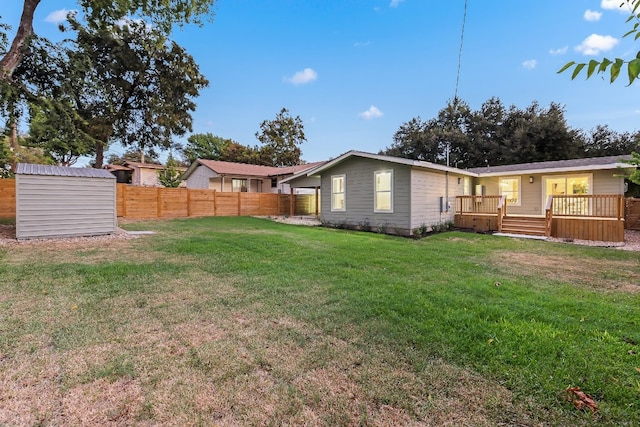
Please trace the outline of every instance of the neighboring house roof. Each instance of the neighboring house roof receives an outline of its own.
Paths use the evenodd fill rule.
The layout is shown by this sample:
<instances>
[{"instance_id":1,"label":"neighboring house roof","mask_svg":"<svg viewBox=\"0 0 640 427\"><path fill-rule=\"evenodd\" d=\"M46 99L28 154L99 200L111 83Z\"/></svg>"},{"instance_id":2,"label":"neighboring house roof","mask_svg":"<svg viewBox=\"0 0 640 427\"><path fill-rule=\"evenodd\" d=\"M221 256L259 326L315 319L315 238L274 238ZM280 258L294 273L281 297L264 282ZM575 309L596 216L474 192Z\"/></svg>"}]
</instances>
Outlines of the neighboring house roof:
<instances>
[{"instance_id":1,"label":"neighboring house roof","mask_svg":"<svg viewBox=\"0 0 640 427\"><path fill-rule=\"evenodd\" d=\"M479 176L502 176L512 174L529 174L559 172L565 172L625 168L634 167L622 161L631 159L630 155L622 155L618 156L613 156L589 158L540 162L498 166L493 166L467 169L475 173Z\"/></svg>"},{"instance_id":2,"label":"neighboring house roof","mask_svg":"<svg viewBox=\"0 0 640 427\"><path fill-rule=\"evenodd\" d=\"M329 161L324 161L320 162L317 162L313 164L316 165L309 168L296 173L293 175L284 179L280 182L285 183L292 181L293 181L301 177L313 176L314 174L315 169L316 169L326 164Z\"/></svg>"},{"instance_id":3,"label":"neighboring house roof","mask_svg":"<svg viewBox=\"0 0 640 427\"><path fill-rule=\"evenodd\" d=\"M336 158L325 163L307 172L307 176L317 175L326 170L331 168L340 163L352 157L358 157L411 166L420 168L436 170L444 172L448 172L470 176L477 176L477 174L469 171L441 165L429 162L402 158L352 150L341 155Z\"/></svg>"},{"instance_id":4,"label":"neighboring house roof","mask_svg":"<svg viewBox=\"0 0 640 427\"><path fill-rule=\"evenodd\" d=\"M108 164L104 166L105 169L113 171L131 171L134 169L123 165L112 164Z\"/></svg>"},{"instance_id":5,"label":"neighboring house roof","mask_svg":"<svg viewBox=\"0 0 640 427\"><path fill-rule=\"evenodd\" d=\"M36 164L18 163L16 173L20 175L37 175L52 176L75 177L104 178L111 179L115 179L115 176L108 171L103 169L66 167L58 166Z\"/></svg>"},{"instance_id":6,"label":"neighboring house roof","mask_svg":"<svg viewBox=\"0 0 640 427\"><path fill-rule=\"evenodd\" d=\"M131 168L140 168L155 169L162 170L166 169L166 166L167 165L136 162L125 162L124 164L125 166L129 166ZM187 169L188 168L177 166L174 168L179 171L186 171Z\"/></svg>"},{"instance_id":7,"label":"neighboring house roof","mask_svg":"<svg viewBox=\"0 0 640 427\"><path fill-rule=\"evenodd\" d=\"M123 170L126 171L132 171L136 168L142 168L162 170L167 167L164 165L154 164L135 162L125 162L124 165L110 164L104 166L105 169L115 171ZM183 172L187 170L187 167L176 166L175 169Z\"/></svg>"},{"instance_id":8,"label":"neighboring house roof","mask_svg":"<svg viewBox=\"0 0 640 427\"><path fill-rule=\"evenodd\" d=\"M241 163L221 161L201 159L197 159L185 172L183 179L186 179L201 165L208 168L219 175L249 176L266 177L294 174L298 172L307 170L316 166L321 162L303 164L299 165L283 167L277 167L257 165Z\"/></svg>"}]
</instances>

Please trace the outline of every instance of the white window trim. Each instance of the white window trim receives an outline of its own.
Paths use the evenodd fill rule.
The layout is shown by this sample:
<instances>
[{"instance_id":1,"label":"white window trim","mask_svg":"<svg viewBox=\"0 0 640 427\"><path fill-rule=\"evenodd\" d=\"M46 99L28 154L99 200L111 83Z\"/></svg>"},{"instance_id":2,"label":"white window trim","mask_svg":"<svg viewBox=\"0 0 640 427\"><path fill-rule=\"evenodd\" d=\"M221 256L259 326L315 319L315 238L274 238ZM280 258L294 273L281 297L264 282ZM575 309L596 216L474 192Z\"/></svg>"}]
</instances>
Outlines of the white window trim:
<instances>
[{"instance_id":1,"label":"white window trim","mask_svg":"<svg viewBox=\"0 0 640 427\"><path fill-rule=\"evenodd\" d=\"M514 204L509 203L508 205L511 206L521 206L522 204L522 177L520 176L502 176L504 177L499 177L498 184L498 188L500 196L502 196L502 186L500 185L502 180L513 179L519 180L518 181L518 203Z\"/></svg>"},{"instance_id":2,"label":"white window trim","mask_svg":"<svg viewBox=\"0 0 640 427\"><path fill-rule=\"evenodd\" d=\"M462 192L463 196L470 196L472 192L472 185L471 178L469 177L462 177Z\"/></svg>"},{"instance_id":3,"label":"white window trim","mask_svg":"<svg viewBox=\"0 0 640 427\"><path fill-rule=\"evenodd\" d=\"M373 207L375 213L394 213L393 192L394 186L394 173L393 169L388 169L384 170L380 170L374 171L374 194ZM377 209L376 204L378 191L376 187L376 182L377 182L376 178L379 173L390 173L391 177L390 188L390 209Z\"/></svg>"},{"instance_id":4,"label":"white window trim","mask_svg":"<svg viewBox=\"0 0 640 427\"><path fill-rule=\"evenodd\" d=\"M346 210L346 174L341 174L339 175L331 175L331 211L334 212L345 212ZM334 205L334 194L339 194L341 193L334 193L333 182L334 178L342 178L343 180L343 191L341 194L343 194L344 206L343 208L335 208Z\"/></svg>"},{"instance_id":5,"label":"white window trim","mask_svg":"<svg viewBox=\"0 0 640 427\"><path fill-rule=\"evenodd\" d=\"M593 195L593 173L575 173L573 174L568 174L546 175L542 175L542 190L541 192L543 201L542 199L543 212L548 200L548 194L546 194L546 179L552 179L563 178L566 180L570 178L583 177L585 176L588 177L588 195Z\"/></svg>"}]
</instances>

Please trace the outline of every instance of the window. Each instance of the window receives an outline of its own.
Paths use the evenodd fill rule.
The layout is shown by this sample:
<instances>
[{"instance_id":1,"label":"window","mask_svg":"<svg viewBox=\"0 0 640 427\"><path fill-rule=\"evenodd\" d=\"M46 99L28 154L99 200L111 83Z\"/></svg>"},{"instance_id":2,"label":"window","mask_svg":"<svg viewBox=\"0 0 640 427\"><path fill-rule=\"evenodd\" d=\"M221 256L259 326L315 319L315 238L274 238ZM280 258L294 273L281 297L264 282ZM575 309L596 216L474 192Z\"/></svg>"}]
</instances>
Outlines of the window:
<instances>
[{"instance_id":1,"label":"window","mask_svg":"<svg viewBox=\"0 0 640 427\"><path fill-rule=\"evenodd\" d=\"M247 180L245 179L237 179L233 178L232 181L232 192L246 192L247 190Z\"/></svg>"},{"instance_id":2,"label":"window","mask_svg":"<svg viewBox=\"0 0 640 427\"><path fill-rule=\"evenodd\" d=\"M386 170L384 171L377 171L374 173L375 179L374 211L375 212L393 212L393 170Z\"/></svg>"},{"instance_id":3,"label":"window","mask_svg":"<svg viewBox=\"0 0 640 427\"><path fill-rule=\"evenodd\" d=\"M277 181L277 177L272 177L271 180L271 188L276 188L278 184Z\"/></svg>"},{"instance_id":4,"label":"window","mask_svg":"<svg viewBox=\"0 0 640 427\"><path fill-rule=\"evenodd\" d=\"M331 211L345 211L346 209L345 199L346 191L345 175L331 176L332 185L331 186Z\"/></svg>"},{"instance_id":5,"label":"window","mask_svg":"<svg viewBox=\"0 0 640 427\"><path fill-rule=\"evenodd\" d=\"M500 195L506 195L507 204L510 205L521 206L520 191L520 177L508 177L506 178L500 178L499 185Z\"/></svg>"}]
</instances>

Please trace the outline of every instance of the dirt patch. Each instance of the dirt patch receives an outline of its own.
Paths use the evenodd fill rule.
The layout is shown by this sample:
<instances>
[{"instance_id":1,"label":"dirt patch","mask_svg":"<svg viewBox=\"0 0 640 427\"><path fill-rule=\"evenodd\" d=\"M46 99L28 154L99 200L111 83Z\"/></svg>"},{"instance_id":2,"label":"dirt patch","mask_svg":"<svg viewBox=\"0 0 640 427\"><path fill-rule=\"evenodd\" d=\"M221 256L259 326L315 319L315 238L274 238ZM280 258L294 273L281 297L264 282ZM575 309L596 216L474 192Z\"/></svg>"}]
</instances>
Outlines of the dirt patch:
<instances>
[{"instance_id":1,"label":"dirt patch","mask_svg":"<svg viewBox=\"0 0 640 427\"><path fill-rule=\"evenodd\" d=\"M257 218L269 219L275 222L294 225L317 226L321 226L321 221L314 216L258 216Z\"/></svg>"},{"instance_id":2,"label":"dirt patch","mask_svg":"<svg viewBox=\"0 0 640 427\"><path fill-rule=\"evenodd\" d=\"M584 259L576 260L568 256L545 255L528 252L511 252L503 251L494 254L492 262L511 273L529 276L543 277L547 279L559 279L567 283L586 286L593 289L628 292L633 293L640 293L640 263L636 260L626 260L590 259L588 267L584 263Z\"/></svg>"},{"instance_id":3,"label":"dirt patch","mask_svg":"<svg viewBox=\"0 0 640 427\"><path fill-rule=\"evenodd\" d=\"M112 234L95 236L41 239L16 240L16 230L15 225L0 224L0 246L14 245L27 246L47 246L56 249L63 249L74 248L80 245L88 246L92 244L98 245L102 242L108 242L116 240L124 240L133 239L139 236L129 235L126 231L119 228Z\"/></svg>"}]
</instances>

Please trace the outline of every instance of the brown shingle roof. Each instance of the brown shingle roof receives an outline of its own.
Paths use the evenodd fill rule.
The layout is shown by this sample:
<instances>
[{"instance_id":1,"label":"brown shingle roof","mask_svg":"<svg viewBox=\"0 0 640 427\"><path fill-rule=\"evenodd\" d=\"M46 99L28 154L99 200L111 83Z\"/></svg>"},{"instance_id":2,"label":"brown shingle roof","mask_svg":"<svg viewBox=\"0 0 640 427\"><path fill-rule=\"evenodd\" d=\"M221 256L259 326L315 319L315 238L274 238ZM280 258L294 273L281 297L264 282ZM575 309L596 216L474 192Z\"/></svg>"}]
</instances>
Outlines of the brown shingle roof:
<instances>
[{"instance_id":1,"label":"brown shingle roof","mask_svg":"<svg viewBox=\"0 0 640 427\"><path fill-rule=\"evenodd\" d=\"M316 166L322 162L311 163L285 167L276 167L239 163L222 161L198 159L197 162L205 166L220 175L256 176L271 176L293 174Z\"/></svg>"}]
</instances>

